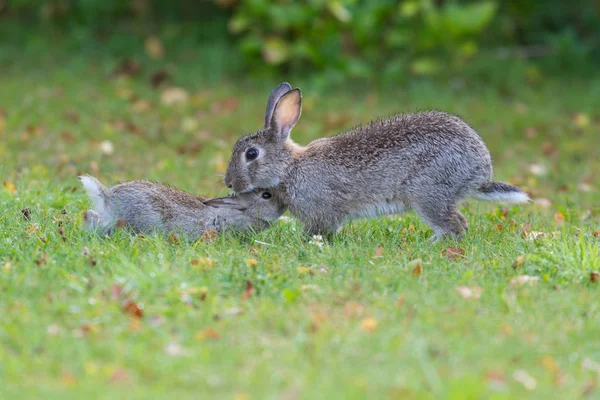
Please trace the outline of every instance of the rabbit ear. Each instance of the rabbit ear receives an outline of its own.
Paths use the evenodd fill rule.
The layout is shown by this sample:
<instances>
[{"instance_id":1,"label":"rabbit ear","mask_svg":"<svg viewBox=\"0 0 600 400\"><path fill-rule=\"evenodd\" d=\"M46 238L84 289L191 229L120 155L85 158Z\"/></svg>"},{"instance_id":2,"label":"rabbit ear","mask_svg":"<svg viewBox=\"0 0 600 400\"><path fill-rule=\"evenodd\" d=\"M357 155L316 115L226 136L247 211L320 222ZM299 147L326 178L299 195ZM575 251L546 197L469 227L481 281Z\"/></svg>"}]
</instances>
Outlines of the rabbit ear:
<instances>
[{"instance_id":1,"label":"rabbit ear","mask_svg":"<svg viewBox=\"0 0 600 400\"><path fill-rule=\"evenodd\" d=\"M287 140L292 129L300 118L301 112L301 106L302 98L300 89L296 88L283 95L277 103L271 123L271 127L276 131L276 141L283 141Z\"/></svg>"},{"instance_id":2,"label":"rabbit ear","mask_svg":"<svg viewBox=\"0 0 600 400\"><path fill-rule=\"evenodd\" d=\"M243 211L247 209L247 205L243 202L236 198L229 196L228 197L214 198L206 200L202 203L205 205L216 208L230 208L238 210Z\"/></svg>"},{"instance_id":3,"label":"rabbit ear","mask_svg":"<svg viewBox=\"0 0 600 400\"><path fill-rule=\"evenodd\" d=\"M292 90L291 84L284 82L274 88L269 97L266 109L265 118L265 128L268 128L270 126L272 117L273 116L273 112L277 103L282 96L288 92Z\"/></svg>"}]
</instances>

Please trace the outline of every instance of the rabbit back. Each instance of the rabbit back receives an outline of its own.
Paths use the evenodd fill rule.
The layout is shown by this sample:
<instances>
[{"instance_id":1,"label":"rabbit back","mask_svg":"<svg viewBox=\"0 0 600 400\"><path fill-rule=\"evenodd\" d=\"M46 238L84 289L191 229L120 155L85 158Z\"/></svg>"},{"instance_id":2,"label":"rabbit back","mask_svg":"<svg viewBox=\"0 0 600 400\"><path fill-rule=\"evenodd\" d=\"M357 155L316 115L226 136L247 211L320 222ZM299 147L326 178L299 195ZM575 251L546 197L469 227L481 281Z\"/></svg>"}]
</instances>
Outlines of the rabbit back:
<instances>
[{"instance_id":1,"label":"rabbit back","mask_svg":"<svg viewBox=\"0 0 600 400\"><path fill-rule=\"evenodd\" d=\"M445 202L458 200L467 197L485 183L491 181L492 167L490 154L480 136L467 124L458 117L441 112L425 112L417 114L400 115L372 122L336 136L317 140L308 145L292 163L283 181L287 192L290 211L308 219L326 219L333 214L344 214L346 219L376 216L400 212L423 200Z\"/></svg>"}]
</instances>

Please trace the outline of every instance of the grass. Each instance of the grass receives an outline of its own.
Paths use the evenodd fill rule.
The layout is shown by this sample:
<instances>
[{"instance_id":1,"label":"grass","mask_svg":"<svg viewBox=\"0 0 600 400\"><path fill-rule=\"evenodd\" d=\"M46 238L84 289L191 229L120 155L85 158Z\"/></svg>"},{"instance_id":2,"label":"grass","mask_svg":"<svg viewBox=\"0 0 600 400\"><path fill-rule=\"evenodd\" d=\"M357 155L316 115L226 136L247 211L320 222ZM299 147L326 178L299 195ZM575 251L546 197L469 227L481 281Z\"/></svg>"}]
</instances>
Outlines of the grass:
<instances>
[{"instance_id":1,"label":"grass","mask_svg":"<svg viewBox=\"0 0 600 400\"><path fill-rule=\"evenodd\" d=\"M550 76L537 86L522 85L505 88L415 83L401 89L382 92L341 91L320 93L304 90L304 115L292 135L300 144L393 112L437 108L460 114L482 134L494 157L497 179L521 185L538 201L518 208L470 201L463 206L471 228L462 241L428 244L430 230L413 214L352 222L329 244L308 243L295 220L280 220L269 230L247 237L222 236L213 242L189 244L160 236L138 237L124 231L110 239L91 236L80 229L81 213L90 205L75 176L90 172L108 184L124 179L152 179L203 194L225 194L221 178L235 138L259 128L267 94L278 82L256 84L212 83L194 77L195 64L171 66L174 84L185 89L190 97L182 104L167 106L161 102L162 89L154 90L147 84L148 66L137 77L109 78L108 73L117 61L75 58L46 66L19 59L4 61L5 73L0 76L0 181L0 391L0 397L43 398L165 398L417 398L480 399L546 398L569 399L599 396L600 348L597 338L600 327L599 283L590 281L590 272L600 270L598 190L600 115L600 80L565 82ZM520 285L511 281L522 275L538 277L538 282Z\"/></svg>"}]
</instances>

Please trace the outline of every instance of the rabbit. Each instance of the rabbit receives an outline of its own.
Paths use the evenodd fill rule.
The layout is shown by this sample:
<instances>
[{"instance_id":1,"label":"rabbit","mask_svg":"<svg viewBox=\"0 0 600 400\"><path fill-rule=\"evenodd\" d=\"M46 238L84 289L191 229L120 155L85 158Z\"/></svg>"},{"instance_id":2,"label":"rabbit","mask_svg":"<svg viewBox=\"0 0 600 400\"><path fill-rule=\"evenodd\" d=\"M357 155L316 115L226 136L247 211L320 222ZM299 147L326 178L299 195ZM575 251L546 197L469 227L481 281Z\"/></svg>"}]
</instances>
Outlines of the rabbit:
<instances>
[{"instance_id":1,"label":"rabbit","mask_svg":"<svg viewBox=\"0 0 600 400\"><path fill-rule=\"evenodd\" d=\"M131 228L138 233L148 233L155 232L181 234L193 240L197 240L204 231L211 230L222 232L228 229L242 231L251 229L257 231L265 229L286 210L272 190L258 190L241 194L218 198L208 198L195 195L167 186L148 181L134 181L124 182L107 188L95 178L90 176L79 177L93 203L93 210L89 210L84 213L84 223L89 231L99 231L103 234L110 235L116 227L124 225Z\"/></svg>"},{"instance_id":2,"label":"rabbit","mask_svg":"<svg viewBox=\"0 0 600 400\"><path fill-rule=\"evenodd\" d=\"M489 151L478 133L459 117L440 111L430 111L412 114L398 114L388 118L376 120L335 136L318 139L305 146L298 145L290 139L290 132L300 118L302 97L300 89L294 89L287 83L282 83L273 90L268 100L263 129L239 139L234 145L224 181L234 193L245 193L256 188L277 188L290 213L302 221L308 234L330 234L339 231L343 224L354 219L400 213L410 209L415 210L434 231L433 242L447 236L458 237L468 229L467 221L456 206L468 197L481 200L520 203L529 202L529 196L519 188L511 185L492 181L492 161Z\"/></svg>"}]
</instances>

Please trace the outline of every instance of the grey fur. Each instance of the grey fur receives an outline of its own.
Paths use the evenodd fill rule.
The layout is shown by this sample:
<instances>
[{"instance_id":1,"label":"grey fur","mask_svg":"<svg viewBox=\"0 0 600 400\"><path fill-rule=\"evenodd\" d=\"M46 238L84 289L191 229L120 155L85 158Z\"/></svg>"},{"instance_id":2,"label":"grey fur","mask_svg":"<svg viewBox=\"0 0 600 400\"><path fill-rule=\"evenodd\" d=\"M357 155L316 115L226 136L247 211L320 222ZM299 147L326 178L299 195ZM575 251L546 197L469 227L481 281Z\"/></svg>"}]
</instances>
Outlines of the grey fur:
<instances>
[{"instance_id":1,"label":"grey fur","mask_svg":"<svg viewBox=\"0 0 600 400\"><path fill-rule=\"evenodd\" d=\"M377 120L336 136L316 140L304 147L295 144L279 127L279 121L271 121L266 128L238 140L234 147L224 182L236 192L242 193L255 187L278 188L282 199L292 214L301 220L310 234L326 234L336 232L346 222L355 218L380 216L414 209L434 231L436 240L447 235L460 236L467 228L467 221L456 206L467 197L516 202L524 202L530 200L524 192L514 186L492 182L492 163L490 154L479 134L459 117L438 110L421 113L398 115L389 118ZM298 88L280 98L272 118L278 118L277 109L288 110L292 103L298 117L301 111L301 95ZM255 161L244 160L245 152L250 146L260 149L261 154ZM295 113L288 120L293 120Z\"/></svg>"},{"instance_id":2,"label":"grey fur","mask_svg":"<svg viewBox=\"0 0 600 400\"><path fill-rule=\"evenodd\" d=\"M261 190L219 198L208 198L191 194L171 187L148 181L133 181L121 183L108 188L104 187L97 179L89 176L80 177L94 204L94 210L88 210L84 215L84 223L89 230L95 231L99 230L104 234L111 234L115 225L125 225L139 233L149 233L153 232L182 234L193 240L198 239L203 232L213 229L219 232L230 230L241 231L251 229L258 231L266 228L285 211L285 207L273 190ZM272 197L266 200L261 196L266 192L271 193Z\"/></svg>"}]
</instances>

